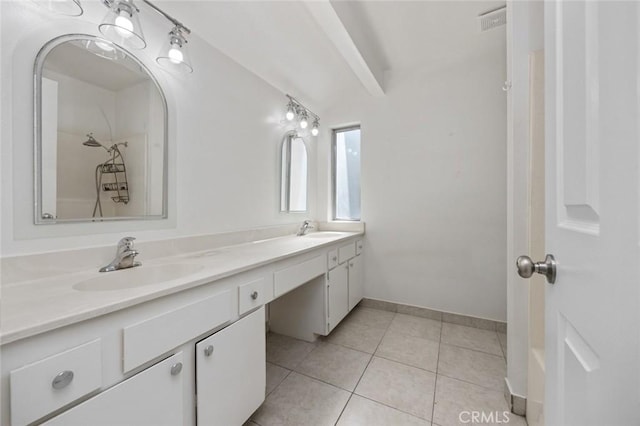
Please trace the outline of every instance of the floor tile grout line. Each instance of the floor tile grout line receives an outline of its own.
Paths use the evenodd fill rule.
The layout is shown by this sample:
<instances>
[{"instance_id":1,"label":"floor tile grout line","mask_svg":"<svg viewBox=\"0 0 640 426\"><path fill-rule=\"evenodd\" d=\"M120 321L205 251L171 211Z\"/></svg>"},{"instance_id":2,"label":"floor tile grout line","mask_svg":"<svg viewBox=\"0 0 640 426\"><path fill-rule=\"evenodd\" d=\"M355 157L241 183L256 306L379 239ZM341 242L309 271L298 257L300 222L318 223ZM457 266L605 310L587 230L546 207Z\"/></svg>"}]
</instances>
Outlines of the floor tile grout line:
<instances>
[{"instance_id":1,"label":"floor tile grout line","mask_svg":"<svg viewBox=\"0 0 640 426\"><path fill-rule=\"evenodd\" d=\"M432 422L432 419L430 420L419 416L415 414L387 404L383 402L378 401L369 397L354 392L353 394L359 397L375 403L394 410L422 420Z\"/></svg>"},{"instance_id":2,"label":"floor tile grout line","mask_svg":"<svg viewBox=\"0 0 640 426\"><path fill-rule=\"evenodd\" d=\"M436 376L434 381L433 398L432 405L431 422L433 423L434 419L436 404L436 397L438 377L439 364L441 347L442 347L442 340L443 326L441 322L440 334L437 359L436 362Z\"/></svg>"},{"instance_id":3,"label":"floor tile grout line","mask_svg":"<svg viewBox=\"0 0 640 426\"><path fill-rule=\"evenodd\" d=\"M349 397L346 402L341 411L334 424L334 426L336 426L340 420L350 401L353 396L353 392L352 391L349 395Z\"/></svg>"},{"instance_id":4,"label":"floor tile grout line","mask_svg":"<svg viewBox=\"0 0 640 426\"><path fill-rule=\"evenodd\" d=\"M500 333L496 331L496 336L497 334L499 344L503 354L504 360L505 358L505 364L507 359L507 354L505 348L504 348L501 340L499 335Z\"/></svg>"},{"instance_id":5,"label":"floor tile grout line","mask_svg":"<svg viewBox=\"0 0 640 426\"><path fill-rule=\"evenodd\" d=\"M476 383L466 380L451 376L451 375L440 373L437 374L444 377L445 377L449 379L456 380L465 383L480 387L486 390L489 390L494 392L503 393L503 391L495 388L487 387L487 386Z\"/></svg>"},{"instance_id":6,"label":"floor tile grout line","mask_svg":"<svg viewBox=\"0 0 640 426\"><path fill-rule=\"evenodd\" d=\"M350 395L348 400L337 419L335 424L337 424L356 391L356 390L368 368L372 361L379 346L387 332L392 322L396 315L394 312L391 320L385 329L385 331L377 346L372 354L369 354L369 359L366 365L356 383L353 390ZM355 394L359 396L361 395Z\"/></svg>"},{"instance_id":7,"label":"floor tile grout line","mask_svg":"<svg viewBox=\"0 0 640 426\"><path fill-rule=\"evenodd\" d=\"M468 347L450 343L446 342L441 342L441 344L443 344L454 347L468 350L481 353L483 354L490 355L497 357L504 358L504 356L502 352L502 354L497 354L484 351ZM502 348L501 347L501 353L502 351L503 353Z\"/></svg>"}]
</instances>

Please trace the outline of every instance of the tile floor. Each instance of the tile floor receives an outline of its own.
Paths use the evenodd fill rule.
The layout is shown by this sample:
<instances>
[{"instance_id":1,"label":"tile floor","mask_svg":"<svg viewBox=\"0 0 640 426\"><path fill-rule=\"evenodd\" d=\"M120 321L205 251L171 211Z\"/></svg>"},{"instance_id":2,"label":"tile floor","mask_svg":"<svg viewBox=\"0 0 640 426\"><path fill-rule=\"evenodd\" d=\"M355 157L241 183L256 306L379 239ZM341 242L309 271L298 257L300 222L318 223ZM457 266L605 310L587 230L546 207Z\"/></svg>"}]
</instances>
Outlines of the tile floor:
<instances>
[{"instance_id":1,"label":"tile floor","mask_svg":"<svg viewBox=\"0 0 640 426\"><path fill-rule=\"evenodd\" d=\"M503 394L503 379L506 373L506 335L490 331L404 314L358 307L326 338L310 343L271 333L267 337L267 399L246 424L255 426L292 425L318 426L327 425L357 425L376 426L415 425L504 424L503 412L508 410ZM485 423L470 422L473 411L485 412ZM526 425L524 418L510 414L509 425Z\"/></svg>"}]
</instances>

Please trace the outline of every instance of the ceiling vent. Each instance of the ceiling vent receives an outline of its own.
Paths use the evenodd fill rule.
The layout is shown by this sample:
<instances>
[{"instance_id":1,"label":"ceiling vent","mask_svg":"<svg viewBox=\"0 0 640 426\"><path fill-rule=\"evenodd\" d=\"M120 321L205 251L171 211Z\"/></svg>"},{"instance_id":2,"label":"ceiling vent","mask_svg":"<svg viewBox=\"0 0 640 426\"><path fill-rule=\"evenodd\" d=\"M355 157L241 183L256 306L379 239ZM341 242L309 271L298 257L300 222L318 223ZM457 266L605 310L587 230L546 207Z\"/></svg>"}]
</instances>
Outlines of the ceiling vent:
<instances>
[{"instance_id":1,"label":"ceiling vent","mask_svg":"<svg viewBox=\"0 0 640 426\"><path fill-rule=\"evenodd\" d=\"M483 14L478 16L478 20L480 24L480 31L482 32L486 31L502 26L506 24L506 6L500 8Z\"/></svg>"}]
</instances>

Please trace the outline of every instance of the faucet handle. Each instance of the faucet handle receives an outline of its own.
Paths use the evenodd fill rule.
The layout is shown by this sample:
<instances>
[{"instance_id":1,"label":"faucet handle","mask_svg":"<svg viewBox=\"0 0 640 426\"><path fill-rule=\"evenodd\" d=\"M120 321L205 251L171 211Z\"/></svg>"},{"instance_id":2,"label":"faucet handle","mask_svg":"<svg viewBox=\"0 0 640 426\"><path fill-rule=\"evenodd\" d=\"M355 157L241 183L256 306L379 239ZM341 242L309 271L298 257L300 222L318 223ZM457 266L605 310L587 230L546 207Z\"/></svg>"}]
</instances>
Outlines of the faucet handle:
<instances>
[{"instance_id":1,"label":"faucet handle","mask_svg":"<svg viewBox=\"0 0 640 426\"><path fill-rule=\"evenodd\" d=\"M121 250L129 250L133 249L134 242L133 244L133 241L137 238L133 237L123 237L118 243L118 249Z\"/></svg>"}]
</instances>

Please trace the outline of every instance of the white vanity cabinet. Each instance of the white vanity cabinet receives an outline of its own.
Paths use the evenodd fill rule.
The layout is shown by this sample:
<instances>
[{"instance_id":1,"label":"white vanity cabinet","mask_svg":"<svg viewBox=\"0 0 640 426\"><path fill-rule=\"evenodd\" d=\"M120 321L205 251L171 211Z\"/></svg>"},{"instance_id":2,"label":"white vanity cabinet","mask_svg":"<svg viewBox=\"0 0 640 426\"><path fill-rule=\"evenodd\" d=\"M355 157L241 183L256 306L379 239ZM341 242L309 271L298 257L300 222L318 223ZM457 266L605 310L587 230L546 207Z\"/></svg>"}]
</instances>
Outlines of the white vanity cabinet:
<instances>
[{"instance_id":1,"label":"white vanity cabinet","mask_svg":"<svg viewBox=\"0 0 640 426\"><path fill-rule=\"evenodd\" d=\"M327 302L328 332L332 331L333 329L362 299L364 295L364 286L362 268L362 239L342 246L337 249L337 259L336 256L336 250L329 252L328 265L333 267L327 275Z\"/></svg>"},{"instance_id":2,"label":"white vanity cabinet","mask_svg":"<svg viewBox=\"0 0 640 426\"><path fill-rule=\"evenodd\" d=\"M348 268L349 272L348 277L348 309L351 310L361 301L364 296L364 288L362 256L358 255L348 261Z\"/></svg>"},{"instance_id":3,"label":"white vanity cabinet","mask_svg":"<svg viewBox=\"0 0 640 426\"><path fill-rule=\"evenodd\" d=\"M185 372L182 371L183 361L183 356L181 352L162 361L44 423L48 426L148 426L183 426L183 383ZM36 400L31 401L37 405Z\"/></svg>"},{"instance_id":4,"label":"white vanity cabinet","mask_svg":"<svg viewBox=\"0 0 640 426\"><path fill-rule=\"evenodd\" d=\"M262 403L265 397L266 381L265 307L261 308L196 344L196 376L197 422L199 426L213 426L242 425Z\"/></svg>"},{"instance_id":5,"label":"white vanity cabinet","mask_svg":"<svg viewBox=\"0 0 640 426\"><path fill-rule=\"evenodd\" d=\"M343 263L328 272L326 285L327 291L327 323L329 332L349 313L348 293L348 288L349 268L347 263Z\"/></svg>"}]
</instances>

